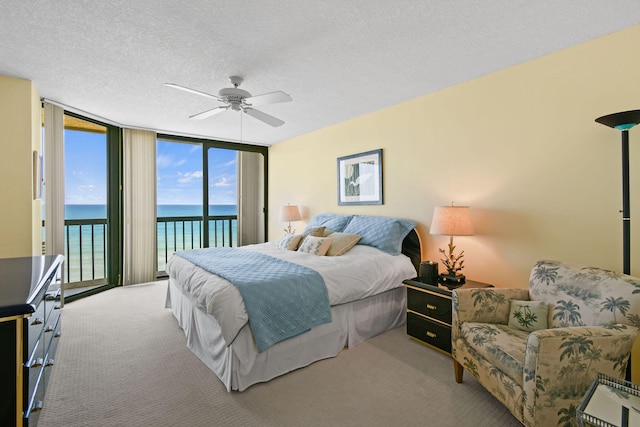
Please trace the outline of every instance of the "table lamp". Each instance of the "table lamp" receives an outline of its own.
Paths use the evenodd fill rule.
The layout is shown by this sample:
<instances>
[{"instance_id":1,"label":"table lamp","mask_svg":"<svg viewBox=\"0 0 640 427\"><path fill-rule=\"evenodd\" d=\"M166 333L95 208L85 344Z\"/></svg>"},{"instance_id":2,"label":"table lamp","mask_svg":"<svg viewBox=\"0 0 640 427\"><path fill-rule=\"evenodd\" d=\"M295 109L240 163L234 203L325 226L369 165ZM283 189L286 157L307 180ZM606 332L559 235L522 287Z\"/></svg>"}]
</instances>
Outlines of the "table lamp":
<instances>
[{"instance_id":1,"label":"table lamp","mask_svg":"<svg viewBox=\"0 0 640 427\"><path fill-rule=\"evenodd\" d=\"M448 247L448 253L443 249L438 249L445 257L441 259L448 272L440 275L441 282L448 284L465 284L465 276L459 272L464 268L464 251L461 251L458 256L454 254L455 247L453 241L453 236L466 236L474 234L473 227L471 220L470 210L468 206L454 206L452 202L451 206L445 206L435 207L432 221L430 229L430 234L435 235L450 235L450 241Z\"/></svg>"},{"instance_id":2,"label":"table lamp","mask_svg":"<svg viewBox=\"0 0 640 427\"><path fill-rule=\"evenodd\" d=\"M295 229L292 230L291 226L291 222L300 221L301 217L299 209L297 205L292 205L288 204L288 205L282 207L280 213L280 222L288 222L288 226L283 230L287 234L291 234L295 233Z\"/></svg>"}]
</instances>

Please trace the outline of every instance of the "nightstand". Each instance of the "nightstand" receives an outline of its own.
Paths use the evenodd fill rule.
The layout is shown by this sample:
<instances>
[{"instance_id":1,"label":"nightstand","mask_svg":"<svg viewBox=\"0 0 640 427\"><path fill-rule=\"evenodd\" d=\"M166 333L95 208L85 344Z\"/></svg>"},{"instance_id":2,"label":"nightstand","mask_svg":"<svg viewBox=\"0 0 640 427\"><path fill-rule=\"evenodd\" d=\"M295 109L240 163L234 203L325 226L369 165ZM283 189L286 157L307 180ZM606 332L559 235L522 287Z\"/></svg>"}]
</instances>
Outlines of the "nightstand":
<instances>
[{"instance_id":1,"label":"nightstand","mask_svg":"<svg viewBox=\"0 0 640 427\"><path fill-rule=\"evenodd\" d=\"M434 285L421 282L419 278L402 281L407 289L407 333L411 338L416 340L446 354L451 355L452 292L455 289L482 288L494 287L492 285L476 281L468 280L462 286L450 287L440 284Z\"/></svg>"}]
</instances>

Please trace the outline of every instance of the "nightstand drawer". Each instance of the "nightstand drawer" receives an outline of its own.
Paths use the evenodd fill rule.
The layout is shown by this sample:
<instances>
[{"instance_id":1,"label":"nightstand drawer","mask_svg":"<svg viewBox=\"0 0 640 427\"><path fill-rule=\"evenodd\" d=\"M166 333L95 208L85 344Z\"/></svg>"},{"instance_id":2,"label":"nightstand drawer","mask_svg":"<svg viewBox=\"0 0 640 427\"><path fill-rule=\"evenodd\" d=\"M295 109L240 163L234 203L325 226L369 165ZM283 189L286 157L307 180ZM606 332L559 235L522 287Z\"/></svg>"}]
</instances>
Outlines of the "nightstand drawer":
<instances>
[{"instance_id":1,"label":"nightstand drawer","mask_svg":"<svg viewBox=\"0 0 640 427\"><path fill-rule=\"evenodd\" d=\"M438 320L451 325L452 308L451 303L451 299L441 295L427 291L421 291L407 287L407 306L408 310L413 311Z\"/></svg>"},{"instance_id":2,"label":"nightstand drawer","mask_svg":"<svg viewBox=\"0 0 640 427\"><path fill-rule=\"evenodd\" d=\"M407 318L407 334L426 343L438 348L448 353L451 353L451 329L446 326L422 317L413 313L408 313Z\"/></svg>"}]
</instances>

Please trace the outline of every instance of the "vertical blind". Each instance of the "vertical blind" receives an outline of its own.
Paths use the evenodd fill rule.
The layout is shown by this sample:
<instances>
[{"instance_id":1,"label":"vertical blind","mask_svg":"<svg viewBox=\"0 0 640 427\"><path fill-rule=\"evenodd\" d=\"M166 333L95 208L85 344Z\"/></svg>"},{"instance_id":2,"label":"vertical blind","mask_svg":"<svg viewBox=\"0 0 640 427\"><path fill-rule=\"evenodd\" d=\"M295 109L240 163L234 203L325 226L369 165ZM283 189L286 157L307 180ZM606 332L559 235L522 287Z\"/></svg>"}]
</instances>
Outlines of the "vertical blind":
<instances>
[{"instance_id":1,"label":"vertical blind","mask_svg":"<svg viewBox=\"0 0 640 427\"><path fill-rule=\"evenodd\" d=\"M124 129L123 137L123 209L124 213L123 234L123 284L127 285L155 280L156 270L156 132L130 129Z\"/></svg>"},{"instance_id":2,"label":"vertical blind","mask_svg":"<svg viewBox=\"0 0 640 427\"><path fill-rule=\"evenodd\" d=\"M49 255L65 253L64 219L65 215L64 166L64 111L61 107L45 102L44 107L44 138L45 188L44 193L45 215L45 254Z\"/></svg>"}]
</instances>

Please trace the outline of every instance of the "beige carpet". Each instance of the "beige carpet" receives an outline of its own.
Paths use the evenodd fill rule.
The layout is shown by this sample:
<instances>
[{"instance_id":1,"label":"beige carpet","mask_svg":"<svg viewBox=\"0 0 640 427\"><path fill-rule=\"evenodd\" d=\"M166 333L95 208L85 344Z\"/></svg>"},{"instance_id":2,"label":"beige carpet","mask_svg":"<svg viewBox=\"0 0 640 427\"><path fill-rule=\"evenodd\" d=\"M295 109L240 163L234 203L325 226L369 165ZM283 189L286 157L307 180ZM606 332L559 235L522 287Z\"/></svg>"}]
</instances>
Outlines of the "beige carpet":
<instances>
[{"instance_id":1,"label":"beige carpet","mask_svg":"<svg viewBox=\"0 0 640 427\"><path fill-rule=\"evenodd\" d=\"M464 384L455 384L451 359L409 339L402 326L345 351L335 358L324 360L266 383L253 386L244 392L227 393L218 378L186 348L184 335L170 311L164 308L166 281L111 290L67 304L63 309L63 332L39 424L40 427L59 426L395 426L520 426L517 420L466 372Z\"/></svg>"}]
</instances>

